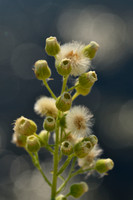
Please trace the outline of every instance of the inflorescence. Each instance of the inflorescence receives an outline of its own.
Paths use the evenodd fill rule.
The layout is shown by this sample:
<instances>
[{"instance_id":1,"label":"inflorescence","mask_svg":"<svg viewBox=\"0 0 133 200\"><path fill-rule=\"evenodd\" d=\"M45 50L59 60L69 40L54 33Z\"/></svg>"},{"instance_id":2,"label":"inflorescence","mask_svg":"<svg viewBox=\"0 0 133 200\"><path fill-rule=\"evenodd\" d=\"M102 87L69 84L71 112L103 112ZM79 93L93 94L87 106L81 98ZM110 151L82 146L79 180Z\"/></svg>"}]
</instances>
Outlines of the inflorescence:
<instances>
[{"instance_id":1,"label":"inflorescence","mask_svg":"<svg viewBox=\"0 0 133 200\"><path fill-rule=\"evenodd\" d=\"M42 81L51 95L51 97L41 96L36 102L34 106L34 111L41 116L44 120L42 124L44 129L37 135L37 126L35 122L22 116L15 121L13 130L14 130L12 141L16 146L24 148L32 158L32 161L35 166L41 173L44 179L51 188L51 200L67 200L69 196L76 198L81 197L84 193L88 191L88 185L84 182L76 183L71 185L69 191L66 195L60 194L70 179L79 174L96 172L103 175L113 168L114 164L110 158L104 159L99 159L102 151L98 144L98 138L92 133L93 115L87 107L83 106L72 106L74 100L80 95L85 96L89 94L94 84L97 80L97 76L96 72L90 70L91 60L94 58L99 46L96 42L92 41L87 45L77 42L68 43L61 46L55 37L50 37L46 39L45 51L48 55L55 57L55 66L58 73L62 76L63 80L60 96L56 97L56 96L47 83L51 76L51 71L46 60L38 60L34 65L34 72L37 79ZM40 165L38 153L41 148L46 148L53 156L53 178L51 183L47 178ZM67 83L69 76L76 76L74 85L70 88L68 88ZM67 179L63 178L62 174L70 164L71 166ZM63 181L59 188L57 188L57 182L58 178L62 178ZM66 159L62 166L59 169L59 163L65 155ZM53 135L53 144L48 143L51 136ZM78 164L78 169L74 167Z\"/></svg>"}]
</instances>

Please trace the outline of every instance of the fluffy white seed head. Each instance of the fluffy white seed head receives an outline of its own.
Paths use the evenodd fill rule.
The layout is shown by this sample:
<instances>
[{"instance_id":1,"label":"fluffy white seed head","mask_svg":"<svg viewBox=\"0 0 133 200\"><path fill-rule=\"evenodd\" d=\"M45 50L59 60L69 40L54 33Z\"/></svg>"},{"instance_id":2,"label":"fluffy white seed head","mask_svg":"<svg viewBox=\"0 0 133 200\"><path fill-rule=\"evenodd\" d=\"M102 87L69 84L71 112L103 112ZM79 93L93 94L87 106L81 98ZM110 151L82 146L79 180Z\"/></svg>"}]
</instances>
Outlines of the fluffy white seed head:
<instances>
[{"instance_id":1,"label":"fluffy white seed head","mask_svg":"<svg viewBox=\"0 0 133 200\"><path fill-rule=\"evenodd\" d=\"M73 134L74 134L78 137L83 137L89 135L91 132L92 123L92 119L93 115L92 114L89 110L89 109L83 106L74 106L68 113L66 117L66 123L68 131L69 131Z\"/></svg>"},{"instance_id":2,"label":"fluffy white seed head","mask_svg":"<svg viewBox=\"0 0 133 200\"><path fill-rule=\"evenodd\" d=\"M94 147L94 148L90 151L86 157L82 158L78 158L78 165L84 169L89 169L87 168L92 167L96 160L100 157L103 152L103 150L97 145L95 146Z\"/></svg>"},{"instance_id":3,"label":"fluffy white seed head","mask_svg":"<svg viewBox=\"0 0 133 200\"><path fill-rule=\"evenodd\" d=\"M67 43L63 45L61 45L61 49L59 53L56 58L56 65L59 65L63 59L67 58L71 60L71 65L72 69L70 74L74 76L76 76L81 75L81 74L86 72L89 69L90 65L90 59L86 57L85 56L83 53L83 49L85 45L82 44L77 42L73 42L71 43Z\"/></svg>"},{"instance_id":4,"label":"fluffy white seed head","mask_svg":"<svg viewBox=\"0 0 133 200\"><path fill-rule=\"evenodd\" d=\"M43 96L39 98L36 102L34 106L34 109L36 113L43 117L44 116L49 116L56 117L57 115L58 110L57 109L55 104L55 100L52 98Z\"/></svg>"}]
</instances>

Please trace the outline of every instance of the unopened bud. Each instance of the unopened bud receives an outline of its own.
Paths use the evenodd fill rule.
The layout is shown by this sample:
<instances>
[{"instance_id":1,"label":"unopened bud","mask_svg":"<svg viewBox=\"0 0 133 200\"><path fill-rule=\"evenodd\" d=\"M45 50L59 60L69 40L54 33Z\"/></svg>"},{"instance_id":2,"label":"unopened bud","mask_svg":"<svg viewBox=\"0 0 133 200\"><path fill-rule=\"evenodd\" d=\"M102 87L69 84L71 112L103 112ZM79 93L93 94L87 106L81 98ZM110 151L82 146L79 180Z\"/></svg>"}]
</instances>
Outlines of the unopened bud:
<instances>
[{"instance_id":1,"label":"unopened bud","mask_svg":"<svg viewBox=\"0 0 133 200\"><path fill-rule=\"evenodd\" d=\"M15 121L14 131L20 134L27 136L32 135L36 132L37 128L37 126L34 121L33 121L22 116Z\"/></svg>"},{"instance_id":2,"label":"unopened bud","mask_svg":"<svg viewBox=\"0 0 133 200\"><path fill-rule=\"evenodd\" d=\"M77 80L76 85L78 85L76 88L77 93L81 95L85 96L89 94L91 90L91 87L89 88L82 87L79 83L79 80L78 82Z\"/></svg>"},{"instance_id":3,"label":"unopened bud","mask_svg":"<svg viewBox=\"0 0 133 200\"><path fill-rule=\"evenodd\" d=\"M73 153L73 148L72 144L68 141L64 141L61 145L61 150L64 155L69 155Z\"/></svg>"},{"instance_id":4,"label":"unopened bud","mask_svg":"<svg viewBox=\"0 0 133 200\"><path fill-rule=\"evenodd\" d=\"M112 170L114 166L114 162L109 158L107 159L101 159L97 160L97 161L95 165L95 170L100 173L105 173L110 170Z\"/></svg>"},{"instance_id":5,"label":"unopened bud","mask_svg":"<svg viewBox=\"0 0 133 200\"><path fill-rule=\"evenodd\" d=\"M67 198L63 195L62 194L57 197L56 196L56 200L67 200Z\"/></svg>"},{"instance_id":6,"label":"unopened bud","mask_svg":"<svg viewBox=\"0 0 133 200\"><path fill-rule=\"evenodd\" d=\"M71 67L71 60L66 58L65 59L64 58L58 66L57 65L57 70L60 75L65 76L70 74L72 68Z\"/></svg>"},{"instance_id":7,"label":"unopened bud","mask_svg":"<svg viewBox=\"0 0 133 200\"><path fill-rule=\"evenodd\" d=\"M36 61L34 65L35 69L34 67L34 72L36 76L37 79L42 80L49 78L51 75L51 71L48 65L46 60L38 60L37 63Z\"/></svg>"},{"instance_id":8,"label":"unopened bud","mask_svg":"<svg viewBox=\"0 0 133 200\"><path fill-rule=\"evenodd\" d=\"M45 118L43 125L44 129L46 129L48 131L53 131L55 128L55 118L54 118L50 116L49 116Z\"/></svg>"},{"instance_id":9,"label":"unopened bud","mask_svg":"<svg viewBox=\"0 0 133 200\"><path fill-rule=\"evenodd\" d=\"M60 49L60 45L57 40L56 37L52 37L52 36L46 39L46 44L45 49L46 53L50 56L54 56L59 53Z\"/></svg>"},{"instance_id":10,"label":"unopened bud","mask_svg":"<svg viewBox=\"0 0 133 200\"><path fill-rule=\"evenodd\" d=\"M77 143L74 147L74 151L77 157L79 158L83 158L88 155L88 154L92 148L92 145L90 141L81 141Z\"/></svg>"},{"instance_id":11,"label":"unopened bud","mask_svg":"<svg viewBox=\"0 0 133 200\"><path fill-rule=\"evenodd\" d=\"M12 143L16 144L16 146L20 147L24 147L26 143L26 138L28 138L24 135L18 133L14 133L12 139Z\"/></svg>"},{"instance_id":12,"label":"unopened bud","mask_svg":"<svg viewBox=\"0 0 133 200\"><path fill-rule=\"evenodd\" d=\"M85 56L91 59L93 59L94 58L97 51L99 47L98 43L94 42L96 41L91 41L88 45L84 47L83 52Z\"/></svg>"},{"instance_id":13,"label":"unopened bud","mask_svg":"<svg viewBox=\"0 0 133 200\"><path fill-rule=\"evenodd\" d=\"M95 71L89 71L89 72L82 74L79 78L79 83L81 87L85 88L89 88L93 86L93 85L97 80L97 75Z\"/></svg>"},{"instance_id":14,"label":"unopened bud","mask_svg":"<svg viewBox=\"0 0 133 200\"><path fill-rule=\"evenodd\" d=\"M89 136L88 137L83 139L82 141L90 141L93 148L98 142L98 138L94 135L91 135Z\"/></svg>"},{"instance_id":15,"label":"unopened bud","mask_svg":"<svg viewBox=\"0 0 133 200\"><path fill-rule=\"evenodd\" d=\"M38 137L39 135L40 143L42 147L47 145L49 140L50 134L50 133L45 130L43 130L39 133Z\"/></svg>"},{"instance_id":16,"label":"unopened bud","mask_svg":"<svg viewBox=\"0 0 133 200\"><path fill-rule=\"evenodd\" d=\"M40 143L39 139L37 137L33 135L27 137L26 146L27 150L34 153L35 152L39 151L41 146Z\"/></svg>"},{"instance_id":17,"label":"unopened bud","mask_svg":"<svg viewBox=\"0 0 133 200\"><path fill-rule=\"evenodd\" d=\"M58 109L59 110L64 112L69 110L72 104L72 100L71 96L68 92L64 92L62 95L57 98L56 102L56 106Z\"/></svg>"},{"instance_id":18,"label":"unopened bud","mask_svg":"<svg viewBox=\"0 0 133 200\"><path fill-rule=\"evenodd\" d=\"M87 192L89 188L88 189L88 185L84 182L79 182L81 183L76 183L72 185L71 184L70 191L70 195L76 198L80 198L85 192Z\"/></svg>"}]
</instances>

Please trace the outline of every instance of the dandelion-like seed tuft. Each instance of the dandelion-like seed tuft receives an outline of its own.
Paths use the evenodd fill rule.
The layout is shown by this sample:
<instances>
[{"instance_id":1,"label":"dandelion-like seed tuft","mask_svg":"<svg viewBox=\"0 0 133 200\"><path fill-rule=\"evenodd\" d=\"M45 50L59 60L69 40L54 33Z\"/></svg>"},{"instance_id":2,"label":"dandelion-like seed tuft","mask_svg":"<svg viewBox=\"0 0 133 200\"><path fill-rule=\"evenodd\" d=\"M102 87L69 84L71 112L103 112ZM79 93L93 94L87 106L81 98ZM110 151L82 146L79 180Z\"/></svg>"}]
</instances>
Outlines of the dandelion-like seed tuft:
<instances>
[{"instance_id":1,"label":"dandelion-like seed tuft","mask_svg":"<svg viewBox=\"0 0 133 200\"><path fill-rule=\"evenodd\" d=\"M103 150L97 145L95 146L94 147L94 148L90 151L86 157L82 158L78 158L78 164L81 168L85 170L85 169L89 169L88 168L93 166L96 160L100 157L103 152Z\"/></svg>"},{"instance_id":2,"label":"dandelion-like seed tuft","mask_svg":"<svg viewBox=\"0 0 133 200\"><path fill-rule=\"evenodd\" d=\"M55 104L55 100L52 98L43 96L39 98L36 102L34 106L34 108L35 112L41 116L41 117L46 116L51 116L56 118L58 110L57 109Z\"/></svg>"},{"instance_id":3,"label":"dandelion-like seed tuft","mask_svg":"<svg viewBox=\"0 0 133 200\"><path fill-rule=\"evenodd\" d=\"M91 129L93 122L92 124L92 119L93 115L92 114L89 110L89 109L83 106L74 106L68 113L66 117L66 122L68 130L74 134L76 134L77 137L83 137L90 134L91 133Z\"/></svg>"},{"instance_id":4,"label":"dandelion-like seed tuft","mask_svg":"<svg viewBox=\"0 0 133 200\"><path fill-rule=\"evenodd\" d=\"M71 75L76 76L81 75L81 74L86 72L89 69L90 65L90 59L84 55L83 50L85 46L85 45L82 44L77 42L73 42L71 43L67 43L63 45L61 45L61 49L59 53L58 55L57 53L55 65L58 66L61 62L62 60L66 58L71 60L71 69L72 67L70 74Z\"/></svg>"}]
</instances>

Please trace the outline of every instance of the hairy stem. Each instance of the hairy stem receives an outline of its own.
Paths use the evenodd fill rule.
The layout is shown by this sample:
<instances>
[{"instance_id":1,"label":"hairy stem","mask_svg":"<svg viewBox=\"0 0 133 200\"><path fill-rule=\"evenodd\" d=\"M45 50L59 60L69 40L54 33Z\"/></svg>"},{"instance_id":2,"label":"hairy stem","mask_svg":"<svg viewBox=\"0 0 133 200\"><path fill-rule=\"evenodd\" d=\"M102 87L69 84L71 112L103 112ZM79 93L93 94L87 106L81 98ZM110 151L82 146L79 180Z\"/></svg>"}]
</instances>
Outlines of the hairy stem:
<instances>
[{"instance_id":1,"label":"hairy stem","mask_svg":"<svg viewBox=\"0 0 133 200\"><path fill-rule=\"evenodd\" d=\"M79 84L76 85L68 89L67 88L67 92L68 92L76 88Z\"/></svg>"},{"instance_id":2,"label":"hairy stem","mask_svg":"<svg viewBox=\"0 0 133 200\"><path fill-rule=\"evenodd\" d=\"M59 122L57 117L56 124L56 132L55 130L56 136L55 145L55 149L53 157L54 161L53 172L53 176L52 187L51 196L51 200L55 200L56 196L57 181L58 175L57 177L58 168L59 156L58 158L59 144Z\"/></svg>"},{"instance_id":3,"label":"hairy stem","mask_svg":"<svg viewBox=\"0 0 133 200\"><path fill-rule=\"evenodd\" d=\"M77 158L75 157L74 157L70 170L68 176L64 182L62 184L57 191L57 194L59 194L66 185L69 180L71 179L73 170L74 170L75 163Z\"/></svg>"},{"instance_id":4,"label":"hairy stem","mask_svg":"<svg viewBox=\"0 0 133 200\"><path fill-rule=\"evenodd\" d=\"M72 99L73 102L79 95L80 94L76 92L73 96Z\"/></svg>"},{"instance_id":5,"label":"hairy stem","mask_svg":"<svg viewBox=\"0 0 133 200\"><path fill-rule=\"evenodd\" d=\"M51 188L52 185L44 173L40 165L38 155L39 154L35 153L35 156L30 152L26 149L25 149L28 153L32 159L32 161L35 167L39 170L42 175L44 179Z\"/></svg>"},{"instance_id":6,"label":"hairy stem","mask_svg":"<svg viewBox=\"0 0 133 200\"><path fill-rule=\"evenodd\" d=\"M69 75L63 77L63 82L61 94L65 91L66 86Z\"/></svg>"},{"instance_id":7,"label":"hairy stem","mask_svg":"<svg viewBox=\"0 0 133 200\"><path fill-rule=\"evenodd\" d=\"M58 175L60 175L67 167L74 156L76 154L71 154L66 160L62 166L59 170L57 174Z\"/></svg>"},{"instance_id":8,"label":"hairy stem","mask_svg":"<svg viewBox=\"0 0 133 200\"><path fill-rule=\"evenodd\" d=\"M56 96L55 95L49 86L45 78L43 81L43 82L46 87L53 98L56 99Z\"/></svg>"}]
</instances>

